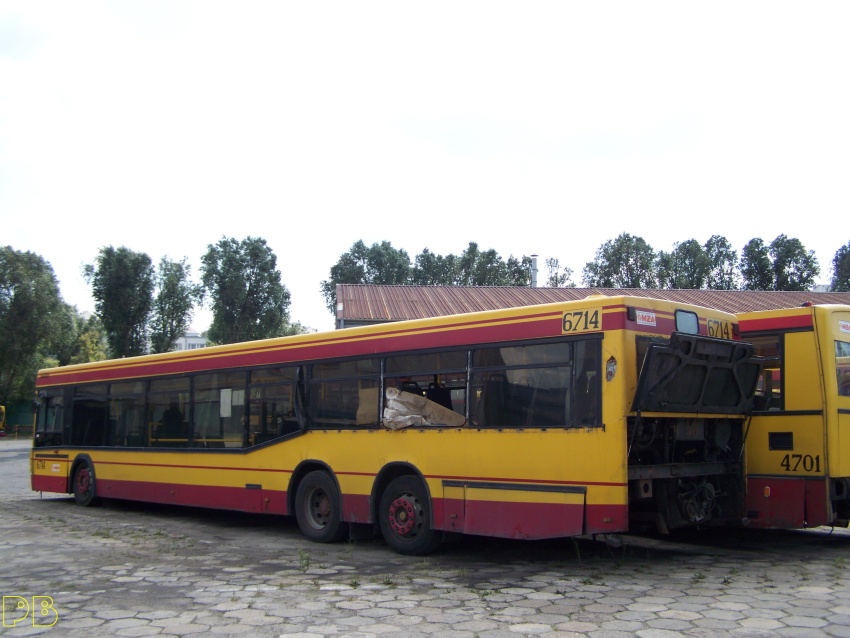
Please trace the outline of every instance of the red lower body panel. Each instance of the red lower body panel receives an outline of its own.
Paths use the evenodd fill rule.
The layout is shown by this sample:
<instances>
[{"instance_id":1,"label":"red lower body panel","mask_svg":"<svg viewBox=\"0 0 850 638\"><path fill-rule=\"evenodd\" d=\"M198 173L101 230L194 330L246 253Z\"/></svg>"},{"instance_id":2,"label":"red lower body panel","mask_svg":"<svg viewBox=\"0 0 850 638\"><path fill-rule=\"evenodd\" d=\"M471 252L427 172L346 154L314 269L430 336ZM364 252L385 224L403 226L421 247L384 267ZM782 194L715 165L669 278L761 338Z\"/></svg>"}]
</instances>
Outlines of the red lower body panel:
<instances>
[{"instance_id":1,"label":"red lower body panel","mask_svg":"<svg viewBox=\"0 0 850 638\"><path fill-rule=\"evenodd\" d=\"M833 524L828 505L828 479L821 477L804 478L800 477L789 478L779 477L749 477L747 483L747 508L749 520L748 526L752 528L792 529Z\"/></svg>"},{"instance_id":2,"label":"red lower body panel","mask_svg":"<svg viewBox=\"0 0 850 638\"><path fill-rule=\"evenodd\" d=\"M264 490L260 486L242 487L207 486L107 480L98 479L96 485L97 493L100 497L192 506L242 511L258 513L287 514L287 492Z\"/></svg>"},{"instance_id":3,"label":"red lower body panel","mask_svg":"<svg viewBox=\"0 0 850 638\"><path fill-rule=\"evenodd\" d=\"M49 476L32 474L31 477L31 486L33 491L63 493L69 493L67 477L62 476Z\"/></svg>"},{"instance_id":4,"label":"red lower body panel","mask_svg":"<svg viewBox=\"0 0 850 638\"><path fill-rule=\"evenodd\" d=\"M582 502L570 503L500 501L471 499L435 498L431 500L433 525L437 529L468 534L517 539L542 539L601 533L628 532L628 509L626 505L586 505ZM259 484L242 487L212 486L114 480L97 478L96 483L97 496L107 498L282 515L290 514L286 492L263 489ZM347 494L342 497L343 520L354 523L373 523L372 500L368 495ZM68 493L67 478L33 475L32 483L33 490Z\"/></svg>"}]
</instances>

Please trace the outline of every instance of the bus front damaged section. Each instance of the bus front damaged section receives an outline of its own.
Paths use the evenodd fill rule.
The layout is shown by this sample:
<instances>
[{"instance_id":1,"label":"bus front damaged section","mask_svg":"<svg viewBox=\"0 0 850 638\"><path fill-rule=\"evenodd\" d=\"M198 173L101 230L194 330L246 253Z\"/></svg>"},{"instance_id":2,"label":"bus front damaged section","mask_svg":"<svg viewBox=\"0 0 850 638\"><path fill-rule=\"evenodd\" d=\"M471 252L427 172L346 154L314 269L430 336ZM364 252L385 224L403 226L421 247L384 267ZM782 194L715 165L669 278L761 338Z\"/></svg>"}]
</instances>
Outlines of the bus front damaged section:
<instances>
[{"instance_id":1,"label":"bus front damaged section","mask_svg":"<svg viewBox=\"0 0 850 638\"><path fill-rule=\"evenodd\" d=\"M752 344L674 332L669 343L648 343L628 424L628 452L630 528L637 531L655 531L666 533L673 529L706 525L743 525L746 521L746 489L743 450L750 407L762 366L762 358L755 356Z\"/></svg>"}]
</instances>

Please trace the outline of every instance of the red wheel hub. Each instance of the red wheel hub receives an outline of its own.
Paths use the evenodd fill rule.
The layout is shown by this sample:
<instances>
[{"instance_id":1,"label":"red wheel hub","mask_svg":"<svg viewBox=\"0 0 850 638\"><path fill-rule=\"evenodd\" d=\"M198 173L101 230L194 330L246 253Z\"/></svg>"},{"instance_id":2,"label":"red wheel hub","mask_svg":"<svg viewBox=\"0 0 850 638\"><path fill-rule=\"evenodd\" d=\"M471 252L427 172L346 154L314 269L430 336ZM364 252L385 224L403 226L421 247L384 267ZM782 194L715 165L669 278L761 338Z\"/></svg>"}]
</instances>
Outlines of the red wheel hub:
<instances>
[{"instance_id":1,"label":"red wheel hub","mask_svg":"<svg viewBox=\"0 0 850 638\"><path fill-rule=\"evenodd\" d=\"M403 536L408 535L413 529L416 521L415 506L406 495L393 500L389 508L389 513L390 525L395 533Z\"/></svg>"},{"instance_id":2,"label":"red wheel hub","mask_svg":"<svg viewBox=\"0 0 850 638\"><path fill-rule=\"evenodd\" d=\"M78 472L77 479L77 484L80 491L84 493L87 492L90 486L90 475L87 469L84 469Z\"/></svg>"}]
</instances>

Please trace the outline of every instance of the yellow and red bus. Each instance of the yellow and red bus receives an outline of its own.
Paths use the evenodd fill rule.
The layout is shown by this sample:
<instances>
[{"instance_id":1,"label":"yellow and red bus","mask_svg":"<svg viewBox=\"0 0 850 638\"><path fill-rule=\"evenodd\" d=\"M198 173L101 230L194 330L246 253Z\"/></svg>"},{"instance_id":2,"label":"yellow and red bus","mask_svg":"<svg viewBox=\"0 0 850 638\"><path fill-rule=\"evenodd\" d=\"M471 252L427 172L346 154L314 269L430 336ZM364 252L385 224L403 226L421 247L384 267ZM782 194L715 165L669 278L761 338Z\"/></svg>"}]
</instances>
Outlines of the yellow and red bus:
<instances>
[{"instance_id":1,"label":"yellow and red bus","mask_svg":"<svg viewBox=\"0 0 850 638\"><path fill-rule=\"evenodd\" d=\"M764 366L756 393L746 449L749 526L763 528L799 528L823 526L847 526L850 515L850 306L832 305L808 305L796 308L738 314L742 339L753 343L757 353L764 357Z\"/></svg>"},{"instance_id":2,"label":"yellow and red bus","mask_svg":"<svg viewBox=\"0 0 850 638\"><path fill-rule=\"evenodd\" d=\"M740 524L744 517L743 422L761 368L750 346L737 340L735 315L653 299L595 296L584 300L379 325L41 370L36 381L39 404L31 463L33 490L72 494L81 506L106 497L294 516L307 539L324 543L342 538L353 524L365 532L382 534L393 550L416 555L433 550L447 532L529 539L623 532L647 525L667 529L700 524Z\"/></svg>"}]
</instances>

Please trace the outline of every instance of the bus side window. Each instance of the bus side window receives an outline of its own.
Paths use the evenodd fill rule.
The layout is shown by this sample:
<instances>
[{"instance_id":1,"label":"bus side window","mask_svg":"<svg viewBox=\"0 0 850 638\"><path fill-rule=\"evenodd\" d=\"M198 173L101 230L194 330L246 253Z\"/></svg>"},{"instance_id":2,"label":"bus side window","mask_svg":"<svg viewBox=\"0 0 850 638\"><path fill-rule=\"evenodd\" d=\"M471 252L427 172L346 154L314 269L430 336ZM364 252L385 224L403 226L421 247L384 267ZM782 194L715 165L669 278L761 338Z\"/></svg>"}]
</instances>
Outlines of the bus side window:
<instances>
[{"instance_id":1,"label":"bus side window","mask_svg":"<svg viewBox=\"0 0 850 638\"><path fill-rule=\"evenodd\" d=\"M360 359L356 360L321 364L313 366L309 394L309 414L311 422L316 429L332 429L358 427L375 427L379 422L378 406L380 361L376 359Z\"/></svg>"},{"instance_id":2,"label":"bus side window","mask_svg":"<svg viewBox=\"0 0 850 638\"><path fill-rule=\"evenodd\" d=\"M296 416L296 386L297 368L283 367L256 370L251 372L249 380L250 384L248 412L250 416L250 429L249 436L251 445L257 445L292 434L300 430Z\"/></svg>"},{"instance_id":3,"label":"bus side window","mask_svg":"<svg viewBox=\"0 0 850 638\"><path fill-rule=\"evenodd\" d=\"M481 398L483 402L483 424L490 426L498 426L507 424L506 413L506 405L510 403L510 399L506 396L509 384L504 374L494 374L487 379L483 393Z\"/></svg>"},{"instance_id":4,"label":"bus side window","mask_svg":"<svg viewBox=\"0 0 850 638\"><path fill-rule=\"evenodd\" d=\"M836 367L836 371L838 392L839 396L850 396L850 342L841 341L835 340Z\"/></svg>"},{"instance_id":5,"label":"bus side window","mask_svg":"<svg viewBox=\"0 0 850 638\"><path fill-rule=\"evenodd\" d=\"M600 397L601 383L600 364L601 354L600 341L589 341L577 344L577 360L581 362L581 367L577 370L574 389L575 412L575 424L580 426L587 425L598 425L602 424Z\"/></svg>"},{"instance_id":6,"label":"bus side window","mask_svg":"<svg viewBox=\"0 0 850 638\"><path fill-rule=\"evenodd\" d=\"M587 351L596 370L599 366L599 341L578 342L571 340L561 340L544 343L532 343L494 348L484 348L473 352L471 380L472 396L471 414L474 424L485 427L568 427L575 424L575 415L570 415L571 399L573 392L574 347L581 357ZM588 424L599 424L598 398L587 395L583 408L594 413L581 418ZM599 381L586 382L594 376L585 376L585 386L591 390L598 390Z\"/></svg>"},{"instance_id":7,"label":"bus side window","mask_svg":"<svg viewBox=\"0 0 850 638\"><path fill-rule=\"evenodd\" d=\"M34 446L39 447L55 445L62 445L65 441L65 409L64 392L60 390L48 390L41 399L38 410L37 428L34 440Z\"/></svg>"},{"instance_id":8,"label":"bus side window","mask_svg":"<svg viewBox=\"0 0 850 638\"><path fill-rule=\"evenodd\" d=\"M778 410L783 409L782 382L782 362L783 356L782 335L768 335L770 336L756 337L751 339L756 354L765 358L764 367L757 383L757 387L753 400L753 409L757 411Z\"/></svg>"},{"instance_id":9,"label":"bus side window","mask_svg":"<svg viewBox=\"0 0 850 638\"><path fill-rule=\"evenodd\" d=\"M102 446L107 432L109 410L107 400L107 390L105 385L92 385L76 387L72 405L72 428L71 441L72 445L91 446Z\"/></svg>"}]
</instances>

